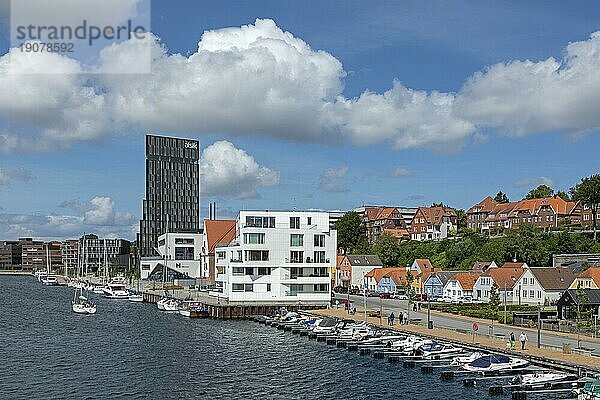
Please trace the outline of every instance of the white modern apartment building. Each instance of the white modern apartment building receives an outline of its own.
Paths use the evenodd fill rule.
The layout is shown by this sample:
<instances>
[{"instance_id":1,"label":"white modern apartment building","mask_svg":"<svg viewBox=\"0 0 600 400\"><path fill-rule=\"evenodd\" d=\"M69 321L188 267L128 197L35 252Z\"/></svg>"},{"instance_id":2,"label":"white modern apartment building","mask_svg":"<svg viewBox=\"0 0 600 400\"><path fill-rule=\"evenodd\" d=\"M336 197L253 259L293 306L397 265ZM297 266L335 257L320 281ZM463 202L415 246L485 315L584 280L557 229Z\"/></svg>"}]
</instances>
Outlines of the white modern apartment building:
<instances>
[{"instance_id":1,"label":"white modern apartment building","mask_svg":"<svg viewBox=\"0 0 600 400\"><path fill-rule=\"evenodd\" d=\"M162 274L166 265L167 269L167 276L175 278L203 278L202 264L203 260L202 253L203 235L191 233L167 233L159 236L157 250L160 256L147 257L143 257L140 262L141 274L141 279L147 279L154 274Z\"/></svg>"},{"instance_id":2,"label":"white modern apartment building","mask_svg":"<svg viewBox=\"0 0 600 400\"><path fill-rule=\"evenodd\" d=\"M236 237L228 246L219 245L216 249L217 286L223 290L217 295L226 298L231 302L252 302L264 304L287 304L328 305L331 298L331 282L330 271L336 262L337 232L330 228L328 212L274 211L241 211L236 222Z\"/></svg>"}]
</instances>

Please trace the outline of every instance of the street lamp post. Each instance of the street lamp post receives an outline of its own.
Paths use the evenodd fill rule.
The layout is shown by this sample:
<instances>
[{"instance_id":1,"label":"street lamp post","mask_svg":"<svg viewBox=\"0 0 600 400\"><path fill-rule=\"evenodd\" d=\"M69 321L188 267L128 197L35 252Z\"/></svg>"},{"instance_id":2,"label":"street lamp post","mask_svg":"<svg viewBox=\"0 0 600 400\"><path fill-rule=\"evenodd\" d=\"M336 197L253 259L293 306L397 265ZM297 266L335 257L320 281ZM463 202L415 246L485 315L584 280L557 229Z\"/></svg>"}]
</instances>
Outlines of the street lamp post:
<instances>
[{"instance_id":1,"label":"street lamp post","mask_svg":"<svg viewBox=\"0 0 600 400\"><path fill-rule=\"evenodd\" d=\"M504 323L506 326L507 322L507 291L506 280L504 283Z\"/></svg>"},{"instance_id":2,"label":"street lamp post","mask_svg":"<svg viewBox=\"0 0 600 400\"><path fill-rule=\"evenodd\" d=\"M430 308L430 304L431 294L430 292L427 296L428 306L427 315L428 325L428 329L432 329L431 319Z\"/></svg>"},{"instance_id":3,"label":"street lamp post","mask_svg":"<svg viewBox=\"0 0 600 400\"><path fill-rule=\"evenodd\" d=\"M541 346L541 306L540 302L538 302L537 324L537 347L540 348Z\"/></svg>"}]
</instances>

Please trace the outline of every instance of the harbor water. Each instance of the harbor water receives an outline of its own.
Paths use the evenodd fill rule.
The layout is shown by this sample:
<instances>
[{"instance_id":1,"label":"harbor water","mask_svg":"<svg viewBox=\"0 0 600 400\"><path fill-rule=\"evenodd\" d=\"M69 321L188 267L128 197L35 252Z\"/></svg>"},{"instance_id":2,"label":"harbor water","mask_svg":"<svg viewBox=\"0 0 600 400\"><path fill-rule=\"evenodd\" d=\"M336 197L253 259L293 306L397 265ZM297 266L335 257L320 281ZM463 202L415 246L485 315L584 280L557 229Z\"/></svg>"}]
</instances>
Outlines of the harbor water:
<instances>
[{"instance_id":1,"label":"harbor water","mask_svg":"<svg viewBox=\"0 0 600 400\"><path fill-rule=\"evenodd\" d=\"M422 374L418 368L406 369L400 364L379 360L248 321L227 321L183 318L179 315L161 312L152 304L104 299L96 295L97 315L75 315L71 310L72 289L65 287L45 287L32 277L0 276L0 398L13 399L335 399L470 399L490 398L486 388L467 388L458 380L447 382L440 380L439 374Z\"/></svg>"}]
</instances>

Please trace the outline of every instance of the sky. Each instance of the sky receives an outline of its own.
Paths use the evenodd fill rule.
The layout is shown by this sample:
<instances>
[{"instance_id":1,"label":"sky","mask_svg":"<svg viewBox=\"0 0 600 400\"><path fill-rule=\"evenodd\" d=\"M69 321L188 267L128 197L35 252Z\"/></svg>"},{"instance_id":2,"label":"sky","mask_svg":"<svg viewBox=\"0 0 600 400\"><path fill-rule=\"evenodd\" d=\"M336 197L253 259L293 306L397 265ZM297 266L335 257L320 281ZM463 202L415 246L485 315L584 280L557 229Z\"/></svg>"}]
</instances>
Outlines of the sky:
<instances>
[{"instance_id":1,"label":"sky","mask_svg":"<svg viewBox=\"0 0 600 400\"><path fill-rule=\"evenodd\" d=\"M395 1L371 3L355 1L249 1L153 0L149 15L152 34L138 43L126 41L107 46L91 67L65 54L24 53L11 46L9 2L0 0L0 203L0 241L26 237L65 239L87 232L133 239L138 229L144 191L145 158L144 135L148 133L200 139L201 147L201 207L206 217L209 202L216 201L218 218L233 218L240 209L303 209L348 210L361 205L427 206L436 201L464 209L501 190L517 201L540 183L565 192L582 178L600 171L600 3L592 1L556 2L534 1ZM116 13L110 0L104 2L108 16ZM141 70L148 60L150 73L122 73ZM140 0L118 0L120 6Z\"/></svg>"}]
</instances>

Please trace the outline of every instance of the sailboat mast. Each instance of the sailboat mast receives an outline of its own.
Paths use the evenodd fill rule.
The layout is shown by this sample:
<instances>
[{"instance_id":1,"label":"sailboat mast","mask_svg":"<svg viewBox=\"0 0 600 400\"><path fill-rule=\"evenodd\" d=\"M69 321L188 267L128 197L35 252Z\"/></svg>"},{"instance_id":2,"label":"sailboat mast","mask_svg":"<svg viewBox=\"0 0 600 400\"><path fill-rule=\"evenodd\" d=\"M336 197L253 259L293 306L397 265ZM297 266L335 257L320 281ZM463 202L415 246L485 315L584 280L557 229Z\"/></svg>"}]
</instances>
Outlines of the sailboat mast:
<instances>
[{"instance_id":1,"label":"sailboat mast","mask_svg":"<svg viewBox=\"0 0 600 400\"><path fill-rule=\"evenodd\" d=\"M167 264L167 254L166 256L168 243L169 221L169 216L167 213L166 219L165 240L165 242L163 254L164 267L163 280L163 289L164 289L166 282L166 276L168 271Z\"/></svg>"},{"instance_id":2,"label":"sailboat mast","mask_svg":"<svg viewBox=\"0 0 600 400\"><path fill-rule=\"evenodd\" d=\"M103 239L104 260L104 273L103 282L105 285L108 281L108 269L107 256L106 239Z\"/></svg>"},{"instance_id":3,"label":"sailboat mast","mask_svg":"<svg viewBox=\"0 0 600 400\"><path fill-rule=\"evenodd\" d=\"M47 274L50 275L51 273L51 269L49 253L49 243L47 243L46 246L46 254Z\"/></svg>"}]
</instances>

